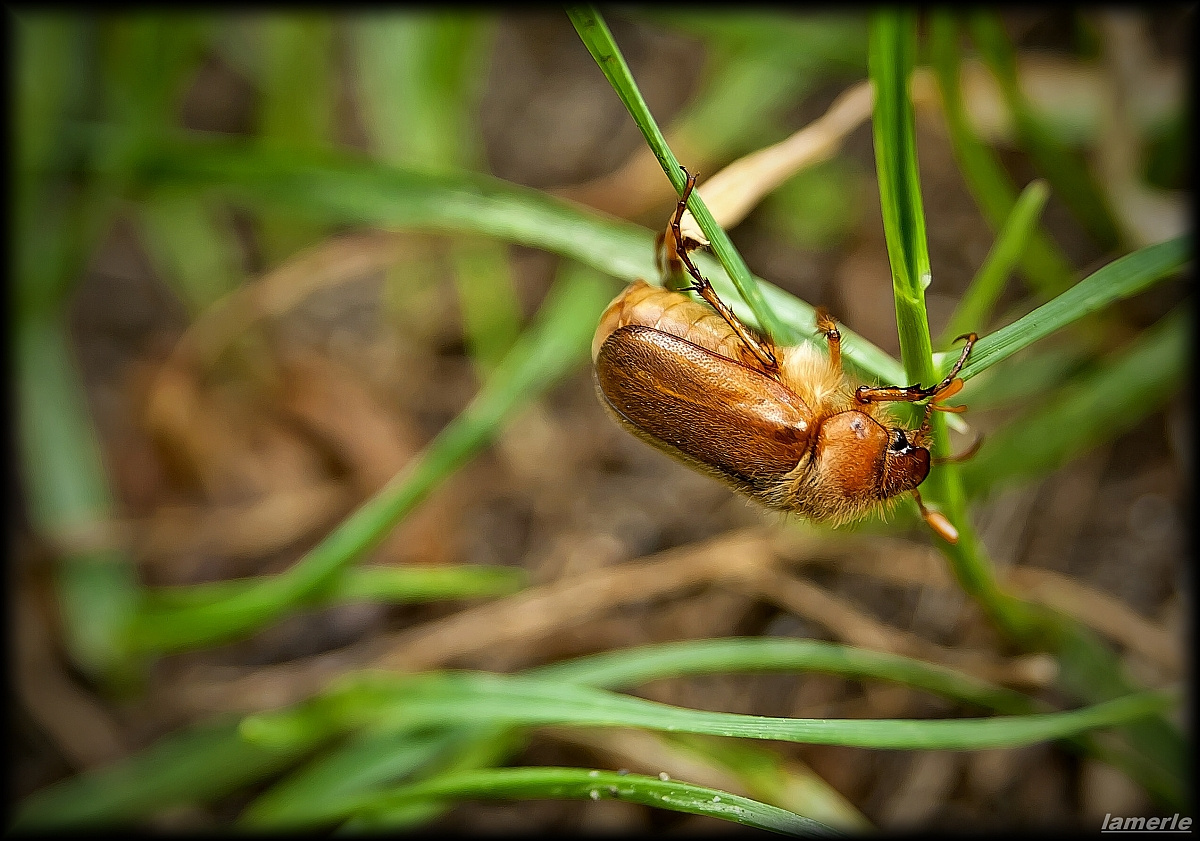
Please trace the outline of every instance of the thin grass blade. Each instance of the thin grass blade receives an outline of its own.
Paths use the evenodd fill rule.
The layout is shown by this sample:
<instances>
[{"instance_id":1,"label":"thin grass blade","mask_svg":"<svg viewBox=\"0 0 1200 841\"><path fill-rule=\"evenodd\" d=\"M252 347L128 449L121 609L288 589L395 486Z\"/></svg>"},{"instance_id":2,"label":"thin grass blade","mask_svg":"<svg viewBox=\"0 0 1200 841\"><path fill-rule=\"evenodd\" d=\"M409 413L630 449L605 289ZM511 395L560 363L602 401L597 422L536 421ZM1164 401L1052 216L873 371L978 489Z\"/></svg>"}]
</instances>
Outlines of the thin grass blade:
<instances>
[{"instance_id":1,"label":"thin grass blade","mask_svg":"<svg viewBox=\"0 0 1200 841\"><path fill-rule=\"evenodd\" d=\"M714 789L646 776L575 768L548 768L533 767L482 770L442 776L363 800L357 809L363 816L353 825L355 829L378 830L389 826L388 812L424 800L501 799L525 800L542 799L619 800L692 814L705 815L760 829L789 834L837 834L831 828L783 809Z\"/></svg>"},{"instance_id":2,"label":"thin grass blade","mask_svg":"<svg viewBox=\"0 0 1200 841\"><path fill-rule=\"evenodd\" d=\"M1045 337L1102 308L1140 292L1181 269L1191 258L1191 241L1189 237L1181 237L1140 249L1111 262L1060 295L1009 325L980 339L959 375L965 380Z\"/></svg>"},{"instance_id":3,"label":"thin grass blade","mask_svg":"<svg viewBox=\"0 0 1200 841\"><path fill-rule=\"evenodd\" d=\"M935 720L849 720L795 719L720 713L680 708L597 689L522 676L461 672L400 676L380 674L357 675L341 687L295 710L251 716L243 721L243 733L249 740L283 744L311 739L313 732L401 723L405 726L458 724L559 725L598 727L625 726L651 730L884 749L923 750L967 750L1025 745L1125 723L1163 712L1178 703L1171 694L1140 693L1072 711L971 719Z\"/></svg>"},{"instance_id":4,"label":"thin grass blade","mask_svg":"<svg viewBox=\"0 0 1200 841\"><path fill-rule=\"evenodd\" d=\"M600 14L593 7L571 7L567 13L585 45L633 118L678 194L682 196L686 185L686 177L648 108L611 33ZM785 344L794 344L798 335L796 328L780 320L767 304L741 256L733 246L727 234L715 221L698 193L694 191L688 201L688 207L708 240L713 251L761 326L778 341Z\"/></svg>"},{"instance_id":5,"label":"thin grass blade","mask_svg":"<svg viewBox=\"0 0 1200 841\"><path fill-rule=\"evenodd\" d=\"M982 333L992 317L995 306L1001 295L1009 275L1025 253L1035 230L1039 216L1050 194L1044 181L1033 181L1023 190L996 239L984 262L961 298L942 336L941 344L949 345L957 336L971 332Z\"/></svg>"},{"instance_id":6,"label":"thin grass blade","mask_svg":"<svg viewBox=\"0 0 1200 841\"><path fill-rule=\"evenodd\" d=\"M1145 417L1160 408L1183 384L1189 368L1193 326L1186 310L1176 310L1139 336L1135 344L1100 369L1065 386L1053 399L1026 415L1018 418L989 437L977 455L962 467L964 480L972 493L981 493L1009 483L1047 475L1072 459L1136 426Z\"/></svg>"}]
</instances>

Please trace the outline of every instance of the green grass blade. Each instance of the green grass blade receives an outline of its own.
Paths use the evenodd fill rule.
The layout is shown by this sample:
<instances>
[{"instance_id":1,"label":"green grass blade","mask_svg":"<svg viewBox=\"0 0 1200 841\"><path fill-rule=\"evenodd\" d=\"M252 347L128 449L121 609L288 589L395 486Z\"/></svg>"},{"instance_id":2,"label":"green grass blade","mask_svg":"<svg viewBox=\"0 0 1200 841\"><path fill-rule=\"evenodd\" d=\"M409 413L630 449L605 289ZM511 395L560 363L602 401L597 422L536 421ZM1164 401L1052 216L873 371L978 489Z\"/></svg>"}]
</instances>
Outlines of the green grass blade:
<instances>
[{"instance_id":1,"label":"green grass blade","mask_svg":"<svg viewBox=\"0 0 1200 841\"><path fill-rule=\"evenodd\" d=\"M789 834L836 834L831 828L783 809L714 789L646 776L585 769L532 767L481 770L444 775L427 781L397 788L389 792L363 799L358 809L365 814L354 824L355 829L376 830L388 827L387 815L390 810L427 800L498 799L526 800L551 798L590 800L613 799L698 815L707 815L751 827Z\"/></svg>"},{"instance_id":2,"label":"green grass blade","mask_svg":"<svg viewBox=\"0 0 1200 841\"><path fill-rule=\"evenodd\" d=\"M316 744L298 741L283 749L254 744L240 737L236 723L226 721L206 724L168 736L146 751L109 767L74 777L35 793L20 804L12 829L19 831L45 831L70 827L97 827L130 824L170 806L208 802L264 778L309 752Z\"/></svg>"},{"instance_id":3,"label":"green grass blade","mask_svg":"<svg viewBox=\"0 0 1200 841\"><path fill-rule=\"evenodd\" d=\"M949 345L959 336L971 332L984 333L1010 273L1025 253L1049 194L1045 182L1035 181L1029 184L1021 194L1004 224L984 262L968 287L950 319L942 337L942 344Z\"/></svg>"},{"instance_id":4,"label":"green grass blade","mask_svg":"<svg viewBox=\"0 0 1200 841\"><path fill-rule=\"evenodd\" d=\"M367 565L341 569L327 586L314 594L309 606L318 607L347 602L374 601L389 603L404 603L508 594L524 586L526 576L523 570L509 567L476 565L424 567ZM229 599L244 597L243 593L262 587L272 580L271 575L172 587L160 587L147 590L141 610L143 622L171 621L174 611L212 606Z\"/></svg>"},{"instance_id":5,"label":"green grass blade","mask_svg":"<svg viewBox=\"0 0 1200 841\"><path fill-rule=\"evenodd\" d=\"M598 689L521 676L466 672L438 672L409 676L370 673L355 676L339 688L296 710L250 716L243 723L243 734L250 740L282 745L297 740L307 743L315 733L393 722L407 726L456 724L553 725L600 727L625 726L651 730L882 749L921 750L966 750L1017 746L1066 737L1143 718L1170 709L1178 700L1163 693L1137 693L1085 708L1062 712L946 720L850 720L798 719L719 713L675 707Z\"/></svg>"},{"instance_id":6,"label":"green grass blade","mask_svg":"<svg viewBox=\"0 0 1200 841\"><path fill-rule=\"evenodd\" d=\"M473 400L414 461L290 569L218 602L176 609L169 619L155 612L137 620L130 634L131 644L139 650L163 652L215 643L243 636L274 621L310 599L333 581L341 569L355 562L385 537L439 482L481 450L513 411L528 402L587 356L594 324L611 293L606 281L589 272L579 271L564 276L544 304L538 324L526 332Z\"/></svg>"},{"instance_id":7,"label":"green grass blade","mask_svg":"<svg viewBox=\"0 0 1200 841\"><path fill-rule=\"evenodd\" d=\"M1145 247L1111 262L1060 295L1009 325L980 339L960 375L965 380L1039 340L1092 313L1144 290L1177 271L1191 259L1191 242L1189 236L1175 239Z\"/></svg>"},{"instance_id":8,"label":"green grass blade","mask_svg":"<svg viewBox=\"0 0 1200 841\"><path fill-rule=\"evenodd\" d=\"M30 317L15 326L17 440L31 526L61 553L55 568L56 588L66 645L74 662L89 673L108 672L114 677L127 666L124 635L136 607L139 587L134 565L125 554L107 543L114 508L100 448L90 421L79 376L71 358L65 326L61 321Z\"/></svg>"},{"instance_id":9,"label":"green grass blade","mask_svg":"<svg viewBox=\"0 0 1200 841\"><path fill-rule=\"evenodd\" d=\"M255 21L254 30L257 37L258 138L269 144L286 146L299 150L319 150L331 147L335 112L335 75L333 71L334 25L330 18L312 13L295 11L283 14L265 15ZM275 264L321 238L323 233L320 226L302 222L283 214L267 213L260 217L260 233L268 264Z\"/></svg>"},{"instance_id":10,"label":"green grass blade","mask_svg":"<svg viewBox=\"0 0 1200 841\"><path fill-rule=\"evenodd\" d=\"M570 7L567 12L581 39L633 118L678 194L682 196L686 185L686 178L649 110L608 28L600 14L593 7ZM780 320L770 308L741 257L732 244L726 232L717 224L698 193L694 191L688 201L688 206L718 259L762 327L780 343L794 344L798 336L797 328Z\"/></svg>"},{"instance_id":11,"label":"green grass blade","mask_svg":"<svg viewBox=\"0 0 1200 841\"><path fill-rule=\"evenodd\" d=\"M898 330L906 383L937 383L924 294L932 280L918 170L914 110L909 91L916 44L916 13L910 10L874 12L869 25L869 73L875 93L873 136L884 230L891 269ZM921 488L920 494L930 509L939 510L969 543L971 538L963 493L953 466L933 469ZM932 413L929 450L937 457L948 453L947 421L943 413ZM914 426L918 417L917 409L909 404L906 412ZM911 499L906 504L916 507Z\"/></svg>"},{"instance_id":12,"label":"green grass blade","mask_svg":"<svg viewBox=\"0 0 1200 841\"><path fill-rule=\"evenodd\" d=\"M901 352L907 383L936 383L924 293L932 279L917 164L915 122L909 87L916 45L915 11L874 12L869 25L869 73L875 92L873 135L883 222L891 269ZM945 423L934 423L934 440L938 452L944 452L946 445Z\"/></svg>"},{"instance_id":13,"label":"green grass blade","mask_svg":"<svg viewBox=\"0 0 1200 841\"><path fill-rule=\"evenodd\" d=\"M662 678L727 672L810 671L854 678L888 680L989 709L1013 713L1033 712L1036 706L1023 694L994 686L946 668L903 657L808 640L747 638L739 639L681 641L598 654L531 670L525 674L539 678L605 688L633 686ZM321 760L313 760L312 769L297 774L295 781L266 796L266 805L253 807L253 823L264 826L301 825L305 816L330 820L346 811L345 799L357 791L403 777L390 754L405 750L402 735L377 734L359 739L340 756L331 758L328 770ZM429 735L414 734L417 746L426 744ZM445 739L463 738L452 731L440 731ZM746 769L734 763L729 772L741 775ZM780 785L777 768L767 775ZM355 767L353 775L342 769Z\"/></svg>"},{"instance_id":14,"label":"green grass blade","mask_svg":"<svg viewBox=\"0 0 1200 841\"><path fill-rule=\"evenodd\" d=\"M809 671L860 679L878 679L899 683L967 703L1006 712L1029 712L1035 708L1023 694L994 686L954 670L906 657L812 640L757 638L731 638L718 640L690 640L605 652L531 670L528 674L540 678L607 688L633 686L661 678L729 671Z\"/></svg>"},{"instance_id":15,"label":"green grass blade","mask_svg":"<svg viewBox=\"0 0 1200 841\"><path fill-rule=\"evenodd\" d=\"M1016 188L994 152L977 137L969 121L962 91L960 73L959 30L956 13L945 10L934 10L930 13L929 32L931 60L939 88L952 149L970 192L993 231L999 232L1007 219L1011 218L1017 197ZM1028 248L1021 258L1021 267L1031 286L1045 299L1068 288L1073 281L1074 271L1063 254L1047 235L1039 229L1032 232Z\"/></svg>"},{"instance_id":16,"label":"green grass blade","mask_svg":"<svg viewBox=\"0 0 1200 841\"><path fill-rule=\"evenodd\" d=\"M362 17L351 25L358 71L355 76L365 116L364 124L379 158L387 163L447 172L479 169L485 158L477 117L496 21L477 13L433 13L408 10ZM521 313L503 244L460 237L446 245L458 289L465 339L472 356L486 372L497 363L521 331ZM394 296L404 299L413 267L401 265L388 274Z\"/></svg>"},{"instance_id":17,"label":"green grass blade","mask_svg":"<svg viewBox=\"0 0 1200 841\"><path fill-rule=\"evenodd\" d=\"M1053 399L1023 417L1019 417L989 437L975 457L962 466L964 480L974 494L1011 482L1044 476L1105 441L1109 441L1132 428L1180 389L1188 372L1193 327L1186 311L1177 310L1143 333L1118 359L1064 387Z\"/></svg>"},{"instance_id":18,"label":"green grass blade","mask_svg":"<svg viewBox=\"0 0 1200 841\"><path fill-rule=\"evenodd\" d=\"M437 232L481 234L557 253L626 281L655 277L654 234L646 228L587 211L546 194L474 173L434 174L374 164L342 156L298 154L281 149L249 148L240 143L218 142L165 144L158 153L145 159L140 175L146 185L219 186L231 192L236 200L256 209L268 205L336 224L363 224ZM858 372L879 382L896 383L905 379L899 362L843 326L843 357ZM802 334L815 337L815 313L810 305L760 279L755 279L769 306ZM742 320L760 326L715 258L698 252L693 259Z\"/></svg>"},{"instance_id":19,"label":"green grass blade","mask_svg":"<svg viewBox=\"0 0 1200 841\"><path fill-rule=\"evenodd\" d=\"M412 732L408 727L397 731L366 731L355 735L347 743L324 755L316 758L254 800L238 820L242 826L256 830L309 829L341 823L350 813L366 792L377 792L389 784L414 777L468 770L498 763L519 749L526 739L519 731L494 728L466 727ZM445 808L438 803L430 803L408 816L412 822L427 820Z\"/></svg>"},{"instance_id":20,"label":"green grass blade","mask_svg":"<svg viewBox=\"0 0 1200 841\"><path fill-rule=\"evenodd\" d=\"M968 29L985 62L997 80L1003 98L1013 116L1014 123L1022 144L1040 170L1055 188L1056 195L1063 200L1090 233L1105 248L1116 247L1120 238L1107 198L1099 188L1083 162L1064 146L1055 133L1032 108L1020 89L1017 72L1015 50L995 12L973 11L968 16Z\"/></svg>"},{"instance_id":21,"label":"green grass blade","mask_svg":"<svg viewBox=\"0 0 1200 841\"><path fill-rule=\"evenodd\" d=\"M435 171L478 165L482 154L480 131L474 121L491 52L496 21L477 12L432 12L411 9L366 15L353 21L351 28L357 71L354 81L365 112L364 125L380 159L393 164L418 164Z\"/></svg>"},{"instance_id":22,"label":"green grass blade","mask_svg":"<svg viewBox=\"0 0 1200 841\"><path fill-rule=\"evenodd\" d=\"M245 277L240 265L241 255L232 222L225 215L196 196L162 189L146 197L137 210L143 241L156 270L171 286L192 315L196 315L238 286Z\"/></svg>"}]
</instances>

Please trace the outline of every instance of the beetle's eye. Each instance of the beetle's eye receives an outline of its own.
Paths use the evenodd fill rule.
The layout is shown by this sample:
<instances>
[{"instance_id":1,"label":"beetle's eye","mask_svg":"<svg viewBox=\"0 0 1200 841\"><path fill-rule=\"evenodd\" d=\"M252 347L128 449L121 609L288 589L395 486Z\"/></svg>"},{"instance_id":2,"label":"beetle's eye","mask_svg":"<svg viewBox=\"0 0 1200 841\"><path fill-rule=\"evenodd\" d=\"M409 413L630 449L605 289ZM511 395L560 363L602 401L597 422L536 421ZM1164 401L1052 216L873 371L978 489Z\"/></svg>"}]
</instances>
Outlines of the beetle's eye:
<instances>
[{"instance_id":1,"label":"beetle's eye","mask_svg":"<svg viewBox=\"0 0 1200 841\"><path fill-rule=\"evenodd\" d=\"M902 453L908 451L909 447L909 443L902 430L894 429L892 433L889 449L894 452Z\"/></svg>"}]
</instances>

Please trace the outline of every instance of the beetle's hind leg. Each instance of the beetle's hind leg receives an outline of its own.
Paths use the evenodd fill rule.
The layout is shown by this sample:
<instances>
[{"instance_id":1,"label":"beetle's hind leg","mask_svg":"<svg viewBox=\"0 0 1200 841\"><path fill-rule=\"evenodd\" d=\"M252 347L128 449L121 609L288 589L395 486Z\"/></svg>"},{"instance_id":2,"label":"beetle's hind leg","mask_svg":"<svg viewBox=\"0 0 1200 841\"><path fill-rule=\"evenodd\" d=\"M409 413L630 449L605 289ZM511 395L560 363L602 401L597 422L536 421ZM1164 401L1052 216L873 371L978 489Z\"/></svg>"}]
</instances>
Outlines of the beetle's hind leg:
<instances>
[{"instance_id":1,"label":"beetle's hind leg","mask_svg":"<svg viewBox=\"0 0 1200 841\"><path fill-rule=\"evenodd\" d=\"M685 268L694 282L685 290L694 291L716 311L751 352L765 371L773 375L778 372L778 362L771 344L755 336L717 295L709 280L702 275L691 261L688 251L700 244L692 240L684 239L680 229L680 223L688 200L695 186L696 176L681 167L687 178L686 188L678 204L669 226L665 239L674 241L676 261Z\"/></svg>"},{"instance_id":2,"label":"beetle's hind leg","mask_svg":"<svg viewBox=\"0 0 1200 841\"><path fill-rule=\"evenodd\" d=\"M685 191L665 229L657 234L655 241L656 264L664 287L675 290L687 290L694 287L692 281L685 276L685 263L681 256L685 257L688 252L708 244L683 235L681 229L682 218L686 211L686 202L694 187L698 176L689 174L685 168L680 166L688 180Z\"/></svg>"}]
</instances>

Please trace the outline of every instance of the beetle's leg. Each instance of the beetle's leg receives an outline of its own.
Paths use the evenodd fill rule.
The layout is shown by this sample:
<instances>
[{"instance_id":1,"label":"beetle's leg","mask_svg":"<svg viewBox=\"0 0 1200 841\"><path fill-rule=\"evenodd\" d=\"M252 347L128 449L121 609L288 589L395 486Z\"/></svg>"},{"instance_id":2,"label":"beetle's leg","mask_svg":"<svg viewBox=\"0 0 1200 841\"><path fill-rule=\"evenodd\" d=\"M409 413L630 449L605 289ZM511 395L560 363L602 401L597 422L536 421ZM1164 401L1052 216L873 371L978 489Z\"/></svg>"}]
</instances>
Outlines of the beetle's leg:
<instances>
[{"instance_id":1,"label":"beetle's leg","mask_svg":"<svg viewBox=\"0 0 1200 841\"><path fill-rule=\"evenodd\" d=\"M912 492L922 518L932 530L949 543L953 544L958 542L959 536L957 530L944 515L939 512L926 508L918 491L914 488Z\"/></svg>"},{"instance_id":2,"label":"beetle's leg","mask_svg":"<svg viewBox=\"0 0 1200 841\"><path fill-rule=\"evenodd\" d=\"M949 397L962 388L962 381L957 377L978 337L975 332L957 337L966 341L959 358L947 376L939 384L927 388L917 385L904 387L891 386L872 388L861 385L856 392L856 399L861 403L893 401L900 402L916 402L930 397L935 401ZM934 406L931 402L931 408L943 411L963 411L957 407Z\"/></svg>"},{"instance_id":3,"label":"beetle's leg","mask_svg":"<svg viewBox=\"0 0 1200 841\"><path fill-rule=\"evenodd\" d=\"M684 194L665 230L658 233L655 240L656 264L665 289L687 290L692 287L684 278L684 264L679 255L688 252L698 247L701 243L683 236L681 232L681 222L686 209L686 202L692 191L697 176L688 174L686 168L680 166L688 180Z\"/></svg>"},{"instance_id":4,"label":"beetle's leg","mask_svg":"<svg viewBox=\"0 0 1200 841\"><path fill-rule=\"evenodd\" d=\"M686 169L681 167L687 177L687 185L669 227L666 239L673 239L677 257L694 281L688 289L694 291L716 311L749 349L766 372L773 374L778 371L778 363L770 343L759 339L740 321L730 308L721 301L708 279L702 276L688 256L689 247L680 230L680 224L687 200L695 186L696 176L688 173Z\"/></svg>"},{"instance_id":5,"label":"beetle's leg","mask_svg":"<svg viewBox=\"0 0 1200 841\"><path fill-rule=\"evenodd\" d=\"M824 307L819 307L816 312L816 322L817 330L824 335L827 341L830 364L831 369L836 373L841 373L841 337L836 321Z\"/></svg>"}]
</instances>

